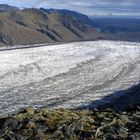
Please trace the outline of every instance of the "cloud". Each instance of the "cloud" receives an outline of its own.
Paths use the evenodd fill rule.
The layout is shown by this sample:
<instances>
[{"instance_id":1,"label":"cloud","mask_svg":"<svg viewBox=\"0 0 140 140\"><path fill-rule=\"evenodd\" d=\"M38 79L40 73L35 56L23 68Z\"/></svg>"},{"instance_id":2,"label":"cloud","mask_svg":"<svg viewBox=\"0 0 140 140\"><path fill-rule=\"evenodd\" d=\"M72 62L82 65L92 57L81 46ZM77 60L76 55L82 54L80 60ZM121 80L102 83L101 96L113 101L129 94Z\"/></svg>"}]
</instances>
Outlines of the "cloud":
<instances>
[{"instance_id":1,"label":"cloud","mask_svg":"<svg viewBox=\"0 0 140 140\"><path fill-rule=\"evenodd\" d=\"M118 14L125 15L140 15L140 4L139 6L140 0L11 0L0 0L0 3L4 3L20 7L35 7L40 8L38 7L50 8L67 9L74 10L90 15L98 14L99 15L115 14L120 15Z\"/></svg>"}]
</instances>

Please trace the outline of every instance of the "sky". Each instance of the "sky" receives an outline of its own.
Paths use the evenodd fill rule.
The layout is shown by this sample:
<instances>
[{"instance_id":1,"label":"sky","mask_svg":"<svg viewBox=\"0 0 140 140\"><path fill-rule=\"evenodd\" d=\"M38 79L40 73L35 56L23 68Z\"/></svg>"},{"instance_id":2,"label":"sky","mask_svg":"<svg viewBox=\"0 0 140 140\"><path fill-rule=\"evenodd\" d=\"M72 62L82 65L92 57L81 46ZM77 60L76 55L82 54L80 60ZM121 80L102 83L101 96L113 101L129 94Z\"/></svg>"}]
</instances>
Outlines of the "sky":
<instances>
[{"instance_id":1,"label":"sky","mask_svg":"<svg viewBox=\"0 0 140 140\"><path fill-rule=\"evenodd\" d=\"M0 4L7 4L15 6L22 8L28 8L33 7L38 8L40 7L49 8L66 9L73 10L86 14L90 16L94 15L101 15L106 16L106 15L131 16L136 16L140 17L140 0L0 0Z\"/></svg>"}]
</instances>

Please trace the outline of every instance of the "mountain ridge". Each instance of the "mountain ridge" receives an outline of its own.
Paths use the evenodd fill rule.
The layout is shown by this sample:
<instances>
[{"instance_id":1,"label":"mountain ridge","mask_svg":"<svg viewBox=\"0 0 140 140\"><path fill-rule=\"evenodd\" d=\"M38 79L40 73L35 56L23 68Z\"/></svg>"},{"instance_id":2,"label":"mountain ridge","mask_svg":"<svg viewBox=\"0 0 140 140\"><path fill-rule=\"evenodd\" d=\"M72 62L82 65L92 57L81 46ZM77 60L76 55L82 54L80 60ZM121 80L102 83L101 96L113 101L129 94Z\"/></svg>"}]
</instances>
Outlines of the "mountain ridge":
<instances>
[{"instance_id":1,"label":"mountain ridge","mask_svg":"<svg viewBox=\"0 0 140 140\"><path fill-rule=\"evenodd\" d=\"M97 20L89 17L85 15L74 11L63 9L59 9L31 8L20 9L16 7L11 6L2 4L1 6L0 4L0 46L4 46L23 45L31 45L36 44L70 42L80 41L99 40L110 40L133 41L140 41L140 32L131 32L131 29L127 32L121 28L119 28L119 31L115 32L116 28L112 30L110 26L108 30L103 31L99 25L96 24ZM105 26L104 23L109 22L106 18L103 23L99 23ZM117 22L113 25L118 26L119 22L118 20ZM131 25L133 26L135 29L135 25Z\"/></svg>"},{"instance_id":2,"label":"mountain ridge","mask_svg":"<svg viewBox=\"0 0 140 140\"><path fill-rule=\"evenodd\" d=\"M0 45L21 45L45 43L62 42L76 41L85 40L92 40L96 38L98 38L99 34L95 29L93 25L91 20L85 15L81 14L77 12L67 10L47 9L42 8L38 9L34 8L30 8L28 9L18 10L12 9L14 10L0 12L0 24L2 25L0 29ZM16 30L12 31L14 30L12 29L18 29ZM25 32L24 34L23 36L23 32ZM32 36L29 35L32 34ZM6 29L8 28L9 30Z\"/></svg>"}]
</instances>

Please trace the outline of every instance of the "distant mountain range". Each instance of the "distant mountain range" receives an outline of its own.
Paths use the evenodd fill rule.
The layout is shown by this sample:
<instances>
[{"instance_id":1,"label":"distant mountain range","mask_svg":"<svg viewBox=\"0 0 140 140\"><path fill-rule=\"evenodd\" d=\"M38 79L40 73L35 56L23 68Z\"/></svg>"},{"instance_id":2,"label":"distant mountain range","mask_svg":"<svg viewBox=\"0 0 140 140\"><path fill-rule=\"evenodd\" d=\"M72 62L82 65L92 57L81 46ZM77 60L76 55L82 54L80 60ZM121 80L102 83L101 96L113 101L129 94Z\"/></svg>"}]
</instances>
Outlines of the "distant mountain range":
<instances>
[{"instance_id":1,"label":"distant mountain range","mask_svg":"<svg viewBox=\"0 0 140 140\"><path fill-rule=\"evenodd\" d=\"M139 40L140 33L134 34L128 33L127 35L125 34L108 33L98 32L98 29L94 21L87 16L80 13L68 10L46 9L42 8L38 9L33 8L20 10L19 8L7 5L2 4L1 6L0 4L0 46L5 45L18 45L37 44L48 43L63 42L76 41L105 39L118 40Z\"/></svg>"},{"instance_id":2,"label":"distant mountain range","mask_svg":"<svg viewBox=\"0 0 140 140\"><path fill-rule=\"evenodd\" d=\"M0 4L0 12L3 12L13 10L19 10L19 8L12 6L10 6L6 4Z\"/></svg>"},{"instance_id":3,"label":"distant mountain range","mask_svg":"<svg viewBox=\"0 0 140 140\"><path fill-rule=\"evenodd\" d=\"M140 32L140 18L127 17L121 18L123 17L91 17L92 21L94 22L94 26L100 30L100 32L116 33L119 32Z\"/></svg>"}]
</instances>

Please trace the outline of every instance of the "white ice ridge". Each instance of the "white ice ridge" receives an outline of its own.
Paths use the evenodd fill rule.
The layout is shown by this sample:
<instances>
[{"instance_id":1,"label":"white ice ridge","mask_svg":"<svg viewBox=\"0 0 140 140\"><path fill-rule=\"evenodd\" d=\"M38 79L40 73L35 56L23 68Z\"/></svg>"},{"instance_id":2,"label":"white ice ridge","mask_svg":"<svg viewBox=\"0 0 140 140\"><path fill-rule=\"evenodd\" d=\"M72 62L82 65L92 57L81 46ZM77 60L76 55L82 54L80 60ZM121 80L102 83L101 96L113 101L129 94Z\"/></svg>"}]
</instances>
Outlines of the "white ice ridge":
<instances>
[{"instance_id":1,"label":"white ice ridge","mask_svg":"<svg viewBox=\"0 0 140 140\"><path fill-rule=\"evenodd\" d=\"M27 106L47 106L51 108L61 107L72 108L78 107L100 99L107 95L111 94L116 91L130 87L138 83L140 79L140 43L131 42L111 41L89 41L87 42L81 42L58 45L46 46L21 49L10 50L4 51L0 51L0 114L7 113L14 111Z\"/></svg>"}]
</instances>

